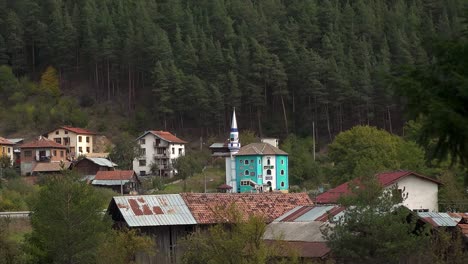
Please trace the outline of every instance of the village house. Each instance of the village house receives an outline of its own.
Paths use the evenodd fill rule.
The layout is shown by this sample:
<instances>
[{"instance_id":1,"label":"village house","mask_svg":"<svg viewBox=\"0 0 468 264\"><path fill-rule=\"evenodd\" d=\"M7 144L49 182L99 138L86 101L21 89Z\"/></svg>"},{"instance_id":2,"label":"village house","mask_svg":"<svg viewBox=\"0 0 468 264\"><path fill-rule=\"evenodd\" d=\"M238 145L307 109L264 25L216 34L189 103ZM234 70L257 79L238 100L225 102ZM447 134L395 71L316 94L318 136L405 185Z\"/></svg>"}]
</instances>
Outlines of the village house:
<instances>
[{"instance_id":1,"label":"village house","mask_svg":"<svg viewBox=\"0 0 468 264\"><path fill-rule=\"evenodd\" d=\"M14 143L13 147L14 165L15 168L20 168L21 152L19 146L24 143L24 139L22 138L8 138L7 140Z\"/></svg>"},{"instance_id":2,"label":"village house","mask_svg":"<svg viewBox=\"0 0 468 264\"><path fill-rule=\"evenodd\" d=\"M418 212L438 212L438 188L442 183L435 179L431 178L409 171L396 171L394 172L387 172L376 175L378 181L385 189L396 188L397 193L404 198L402 204L411 210ZM353 192L350 188L350 182L346 182L317 196L315 200L316 204L334 204L338 203L339 198L343 196L349 195ZM360 187L357 184L355 188Z\"/></svg>"},{"instance_id":3,"label":"village house","mask_svg":"<svg viewBox=\"0 0 468 264\"><path fill-rule=\"evenodd\" d=\"M132 170L112 170L104 171L106 170L101 170L96 173L91 185L100 187L109 188L119 193L126 194L137 194L140 189L141 183L136 173Z\"/></svg>"},{"instance_id":4,"label":"village house","mask_svg":"<svg viewBox=\"0 0 468 264\"><path fill-rule=\"evenodd\" d=\"M66 161L66 147L44 137L40 136L37 140L30 141L20 145L21 153L21 158L20 165L21 175L31 175L52 173L56 173L64 169L69 169L71 162Z\"/></svg>"},{"instance_id":5,"label":"village house","mask_svg":"<svg viewBox=\"0 0 468 264\"><path fill-rule=\"evenodd\" d=\"M268 225L264 234L263 238L267 244L272 244L281 241L283 245L283 250L276 252L279 257L286 257L293 252L305 262L308 260L310 261L319 262L327 258L330 254L330 249L327 245L327 240L323 235L322 230L329 221L329 218L338 219L345 213L345 208L337 205L317 205L313 206L299 206L287 212Z\"/></svg>"},{"instance_id":6,"label":"village house","mask_svg":"<svg viewBox=\"0 0 468 264\"><path fill-rule=\"evenodd\" d=\"M67 154L70 159L74 159L81 155L85 155L89 153L93 153L94 141L97 134L88 130L81 128L66 126L62 126L58 128L43 135L57 143L67 147Z\"/></svg>"},{"instance_id":7,"label":"village house","mask_svg":"<svg viewBox=\"0 0 468 264\"><path fill-rule=\"evenodd\" d=\"M5 138L1 137L0 138L0 157L7 157L10 159L10 163L13 164L15 156L14 158L13 146L16 144L13 142L12 142Z\"/></svg>"},{"instance_id":8,"label":"village house","mask_svg":"<svg viewBox=\"0 0 468 264\"><path fill-rule=\"evenodd\" d=\"M107 211L116 226L132 228L137 228L155 239L157 255L152 257L145 254L137 255L136 263L156 263L166 264L179 263L183 253L183 249L180 245L180 240L196 230L203 230L215 224L229 222L229 216L237 212L244 220L253 215L262 216L266 223L270 223L275 219L298 206L311 206L312 202L306 193L246 193L242 194L236 193L227 194L217 193L183 193L179 194L124 196L114 197L110 203Z\"/></svg>"},{"instance_id":9,"label":"village house","mask_svg":"<svg viewBox=\"0 0 468 264\"><path fill-rule=\"evenodd\" d=\"M166 131L157 131L153 130L144 132L141 136L136 139L141 149L141 156L137 158L133 161L133 170L139 173L140 177L151 174L158 176L172 177L176 172L173 166L174 162L177 158L185 155L185 145L187 142Z\"/></svg>"},{"instance_id":10,"label":"village house","mask_svg":"<svg viewBox=\"0 0 468 264\"><path fill-rule=\"evenodd\" d=\"M85 157L85 158L78 160L73 166L73 170L79 173L80 175L85 176L94 176L96 175L98 171L108 171L115 170L116 164L105 158L101 158Z\"/></svg>"}]
</instances>

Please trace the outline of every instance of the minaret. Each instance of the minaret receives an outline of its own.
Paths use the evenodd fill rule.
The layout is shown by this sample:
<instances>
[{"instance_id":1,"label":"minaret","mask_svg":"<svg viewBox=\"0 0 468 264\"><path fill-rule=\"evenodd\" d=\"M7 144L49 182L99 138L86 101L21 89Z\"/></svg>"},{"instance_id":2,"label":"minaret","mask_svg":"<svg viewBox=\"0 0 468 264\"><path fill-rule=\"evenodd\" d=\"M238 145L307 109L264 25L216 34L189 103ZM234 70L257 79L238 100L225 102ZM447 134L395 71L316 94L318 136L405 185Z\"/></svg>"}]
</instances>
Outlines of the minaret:
<instances>
[{"instance_id":1,"label":"minaret","mask_svg":"<svg viewBox=\"0 0 468 264\"><path fill-rule=\"evenodd\" d=\"M235 156L234 156L239 150L241 146L239 139L239 135L235 111L234 107L233 112L230 134L228 147L230 152L229 157L226 157L226 184L232 186L232 192L236 193L237 191L236 171Z\"/></svg>"}]
</instances>

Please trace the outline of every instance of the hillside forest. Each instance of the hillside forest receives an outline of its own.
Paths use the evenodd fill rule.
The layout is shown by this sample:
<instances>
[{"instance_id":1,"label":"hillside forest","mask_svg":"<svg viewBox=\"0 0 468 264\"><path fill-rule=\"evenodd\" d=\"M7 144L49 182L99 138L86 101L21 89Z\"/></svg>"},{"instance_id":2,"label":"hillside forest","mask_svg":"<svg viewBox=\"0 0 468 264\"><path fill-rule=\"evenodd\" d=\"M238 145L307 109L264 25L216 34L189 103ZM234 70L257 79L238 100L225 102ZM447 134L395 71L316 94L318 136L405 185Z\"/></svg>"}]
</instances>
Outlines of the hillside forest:
<instances>
[{"instance_id":1,"label":"hillside forest","mask_svg":"<svg viewBox=\"0 0 468 264\"><path fill-rule=\"evenodd\" d=\"M134 133L149 129L167 129L183 135L223 135L229 125L232 108L237 107L240 128L253 130L260 136L286 137L290 133L304 136L311 135L314 124L318 141L328 143L340 132L356 125L373 125L393 133L401 133L404 122L401 99L396 94L387 76L400 73L403 65L421 65L433 60L432 42L436 39L452 38L460 32L463 0L326 0L209 0L0 0L0 65L8 65L1 69L0 131L8 135L24 129L41 132L63 123L91 128L101 132L123 130Z\"/></svg>"}]
</instances>

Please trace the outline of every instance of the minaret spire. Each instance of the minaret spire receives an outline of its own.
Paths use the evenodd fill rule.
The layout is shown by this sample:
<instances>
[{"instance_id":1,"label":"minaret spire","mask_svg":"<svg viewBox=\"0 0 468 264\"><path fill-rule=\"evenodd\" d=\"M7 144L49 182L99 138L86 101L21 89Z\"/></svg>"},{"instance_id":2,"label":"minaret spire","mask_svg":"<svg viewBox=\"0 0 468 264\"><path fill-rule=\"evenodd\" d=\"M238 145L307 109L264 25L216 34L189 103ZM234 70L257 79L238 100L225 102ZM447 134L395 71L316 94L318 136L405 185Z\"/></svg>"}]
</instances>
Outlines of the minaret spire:
<instances>
[{"instance_id":1,"label":"minaret spire","mask_svg":"<svg viewBox=\"0 0 468 264\"><path fill-rule=\"evenodd\" d=\"M229 142L229 148L230 152L238 153L237 152L241 146L239 139L239 134L237 124L235 109L235 107L234 106L233 112L231 126Z\"/></svg>"}]
</instances>

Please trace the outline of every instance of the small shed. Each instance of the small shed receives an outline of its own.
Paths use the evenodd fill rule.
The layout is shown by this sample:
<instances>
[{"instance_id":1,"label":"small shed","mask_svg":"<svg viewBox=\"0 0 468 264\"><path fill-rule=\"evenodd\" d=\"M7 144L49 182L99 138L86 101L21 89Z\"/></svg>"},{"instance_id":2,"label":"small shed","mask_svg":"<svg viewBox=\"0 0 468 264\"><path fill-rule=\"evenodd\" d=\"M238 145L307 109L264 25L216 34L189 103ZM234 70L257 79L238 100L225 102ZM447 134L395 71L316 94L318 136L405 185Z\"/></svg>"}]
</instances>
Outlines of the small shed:
<instances>
[{"instance_id":1,"label":"small shed","mask_svg":"<svg viewBox=\"0 0 468 264\"><path fill-rule=\"evenodd\" d=\"M92 175L96 175L98 171L108 171L115 170L115 167L118 166L118 165L105 158L86 157L78 161L73 165L73 169L76 171L81 175L85 176Z\"/></svg>"},{"instance_id":2,"label":"small shed","mask_svg":"<svg viewBox=\"0 0 468 264\"><path fill-rule=\"evenodd\" d=\"M92 181L92 185L103 187L110 188L117 192L121 192L122 188L124 194L134 193L138 193L139 189L140 189L141 183L136 173L132 170L115 170L111 171L98 171L95 177Z\"/></svg>"}]
</instances>

